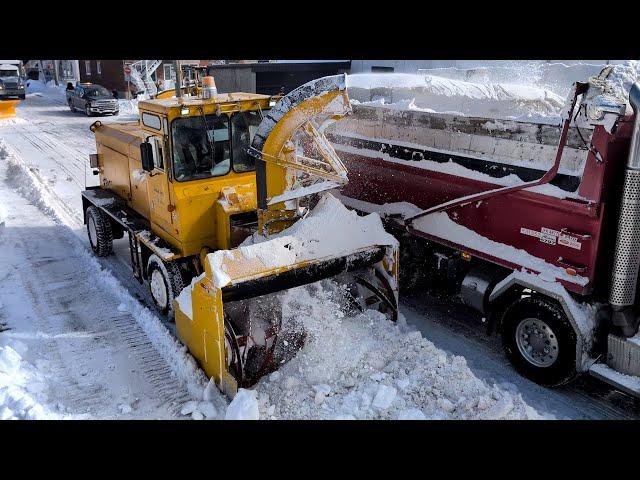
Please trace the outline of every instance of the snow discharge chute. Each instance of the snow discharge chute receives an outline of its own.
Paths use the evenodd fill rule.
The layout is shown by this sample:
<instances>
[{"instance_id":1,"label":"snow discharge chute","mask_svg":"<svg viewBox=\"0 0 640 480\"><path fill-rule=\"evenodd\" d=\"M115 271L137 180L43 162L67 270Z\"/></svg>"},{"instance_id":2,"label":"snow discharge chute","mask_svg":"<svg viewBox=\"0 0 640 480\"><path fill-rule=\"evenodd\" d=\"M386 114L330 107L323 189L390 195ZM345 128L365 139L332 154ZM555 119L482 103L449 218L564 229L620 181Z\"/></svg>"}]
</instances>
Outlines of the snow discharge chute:
<instances>
[{"instance_id":1,"label":"snow discharge chute","mask_svg":"<svg viewBox=\"0 0 640 480\"><path fill-rule=\"evenodd\" d=\"M238 387L248 386L292 357L304 343L306 333L300 328L284 328L273 293L337 276L356 307L363 309L376 306L395 320L397 313L398 244L395 239L384 231L380 218L375 214L362 217L347 209L328 192L313 205L318 193L347 184L347 171L322 132L327 125L350 113L351 109L345 86L344 74L312 81L290 92L265 114L255 134L250 151L256 159L258 231L238 248L209 253L203 261L204 273L182 292L175 303L177 333L208 374L224 392L233 396Z\"/></svg>"}]
</instances>

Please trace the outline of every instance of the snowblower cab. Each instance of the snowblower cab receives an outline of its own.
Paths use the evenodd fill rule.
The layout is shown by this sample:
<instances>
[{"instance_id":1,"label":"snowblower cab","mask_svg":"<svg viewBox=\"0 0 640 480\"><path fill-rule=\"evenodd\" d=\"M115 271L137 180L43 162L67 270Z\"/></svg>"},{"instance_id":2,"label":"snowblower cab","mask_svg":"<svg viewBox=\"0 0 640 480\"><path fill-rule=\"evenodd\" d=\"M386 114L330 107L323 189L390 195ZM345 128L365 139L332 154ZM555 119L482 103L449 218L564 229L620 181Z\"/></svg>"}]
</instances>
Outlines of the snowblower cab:
<instances>
[{"instance_id":1,"label":"snowblower cab","mask_svg":"<svg viewBox=\"0 0 640 480\"><path fill-rule=\"evenodd\" d=\"M345 75L337 75L312 81L290 92L263 114L262 120L254 134L248 153L256 159L257 229L237 248L209 253L202 260L203 272L186 287L174 302L175 318L178 335L209 376L213 378L222 391L233 397L238 387L247 387L292 357L305 341L304 329L289 325L284 329L274 293L337 276L355 305L360 309L377 307L395 321L397 314L397 291L398 253L396 240L384 231L379 217L375 214L363 217L347 209L327 191L347 183L347 171L323 133L326 126L350 113L351 109L345 86Z\"/></svg>"}]
</instances>

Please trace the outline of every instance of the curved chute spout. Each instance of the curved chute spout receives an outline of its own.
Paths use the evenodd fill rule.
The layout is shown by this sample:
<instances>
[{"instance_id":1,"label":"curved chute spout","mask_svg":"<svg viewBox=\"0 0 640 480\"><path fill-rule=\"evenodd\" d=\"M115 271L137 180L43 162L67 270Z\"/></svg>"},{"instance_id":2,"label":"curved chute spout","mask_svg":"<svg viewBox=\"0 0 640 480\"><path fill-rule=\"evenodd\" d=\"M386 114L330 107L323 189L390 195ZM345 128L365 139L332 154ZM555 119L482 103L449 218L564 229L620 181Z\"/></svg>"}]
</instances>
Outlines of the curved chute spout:
<instances>
[{"instance_id":1,"label":"curved chute spout","mask_svg":"<svg viewBox=\"0 0 640 480\"><path fill-rule=\"evenodd\" d=\"M341 118L352 112L346 89L345 75L335 75L313 80L297 88L280 99L273 108L266 113L254 137L249 151L257 159L256 166L257 194L259 210L281 210L285 207L278 200L287 190L287 199L298 198L294 195L310 191L314 193L347 184L347 170L322 132L327 123ZM305 178L305 187L309 188L310 182L315 182L316 188L298 190L296 182L301 176ZM311 151L314 153L314 158L307 154Z\"/></svg>"}]
</instances>

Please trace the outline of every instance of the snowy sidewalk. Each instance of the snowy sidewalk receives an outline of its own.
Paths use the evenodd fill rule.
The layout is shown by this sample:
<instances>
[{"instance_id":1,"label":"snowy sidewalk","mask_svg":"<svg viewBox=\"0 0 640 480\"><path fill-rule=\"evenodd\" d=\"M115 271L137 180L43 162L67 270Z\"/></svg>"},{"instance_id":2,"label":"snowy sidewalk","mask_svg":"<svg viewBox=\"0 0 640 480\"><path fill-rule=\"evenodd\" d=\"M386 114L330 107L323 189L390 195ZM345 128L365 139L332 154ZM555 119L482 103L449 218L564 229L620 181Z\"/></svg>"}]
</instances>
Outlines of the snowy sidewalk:
<instances>
[{"instance_id":1,"label":"snowy sidewalk","mask_svg":"<svg viewBox=\"0 0 640 480\"><path fill-rule=\"evenodd\" d=\"M185 388L171 373L170 367L153 347L124 304L108 289L104 288L99 272L88 258L87 252L79 246L68 228L57 224L15 191L24 180L17 168L7 163L6 156L0 152L0 190L3 200L0 222L0 293L0 322L0 418L172 418L189 396Z\"/></svg>"}]
</instances>

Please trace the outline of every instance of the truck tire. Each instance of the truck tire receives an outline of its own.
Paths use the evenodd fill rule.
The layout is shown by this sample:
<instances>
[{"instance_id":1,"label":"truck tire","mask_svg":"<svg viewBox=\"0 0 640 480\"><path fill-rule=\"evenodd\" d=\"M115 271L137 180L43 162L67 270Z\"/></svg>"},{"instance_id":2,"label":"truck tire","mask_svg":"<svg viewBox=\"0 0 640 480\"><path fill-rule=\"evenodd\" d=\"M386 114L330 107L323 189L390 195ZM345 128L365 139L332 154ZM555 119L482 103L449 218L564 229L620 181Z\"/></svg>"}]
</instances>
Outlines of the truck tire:
<instances>
[{"instance_id":1,"label":"truck tire","mask_svg":"<svg viewBox=\"0 0 640 480\"><path fill-rule=\"evenodd\" d=\"M86 222L89 242L93 251L97 256L102 257L110 255L113 251L113 236L111 223L107 215L95 206L89 206L86 211Z\"/></svg>"},{"instance_id":2,"label":"truck tire","mask_svg":"<svg viewBox=\"0 0 640 480\"><path fill-rule=\"evenodd\" d=\"M25 100L26 96L26 94L20 94L19 97L20 100Z\"/></svg>"},{"instance_id":3,"label":"truck tire","mask_svg":"<svg viewBox=\"0 0 640 480\"><path fill-rule=\"evenodd\" d=\"M568 382L576 376L576 333L560 306L554 302L543 297L525 297L517 300L506 309L502 322L502 344L507 357L518 372L527 378L543 386L558 386Z\"/></svg>"},{"instance_id":4,"label":"truck tire","mask_svg":"<svg viewBox=\"0 0 640 480\"><path fill-rule=\"evenodd\" d=\"M168 319L173 320L174 316L173 307L173 301L180 293L184 287L184 282L177 262L164 262L153 253L149 258L147 265L147 271L150 293L157 310L163 315L167 316Z\"/></svg>"}]
</instances>

